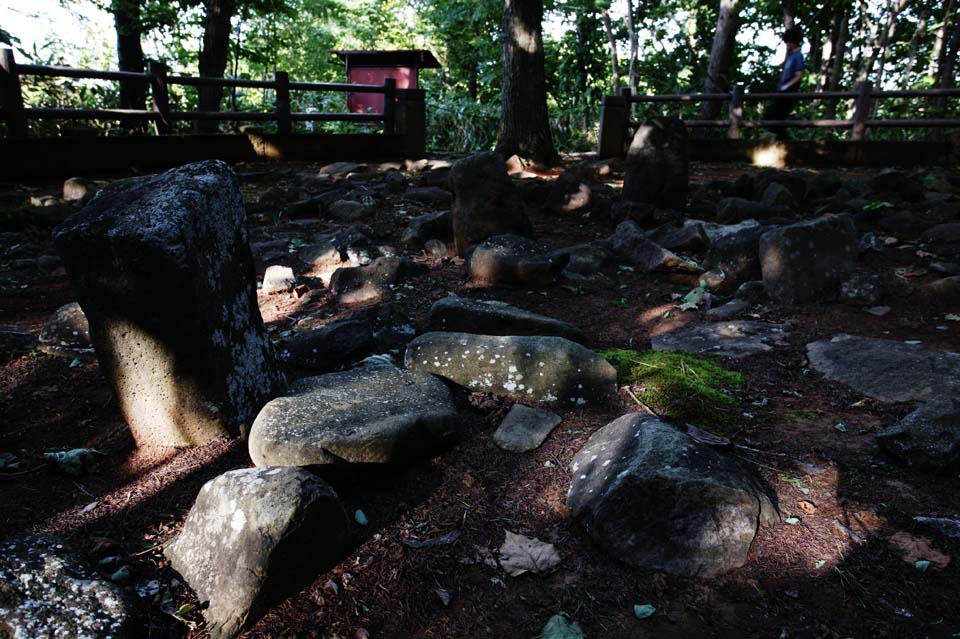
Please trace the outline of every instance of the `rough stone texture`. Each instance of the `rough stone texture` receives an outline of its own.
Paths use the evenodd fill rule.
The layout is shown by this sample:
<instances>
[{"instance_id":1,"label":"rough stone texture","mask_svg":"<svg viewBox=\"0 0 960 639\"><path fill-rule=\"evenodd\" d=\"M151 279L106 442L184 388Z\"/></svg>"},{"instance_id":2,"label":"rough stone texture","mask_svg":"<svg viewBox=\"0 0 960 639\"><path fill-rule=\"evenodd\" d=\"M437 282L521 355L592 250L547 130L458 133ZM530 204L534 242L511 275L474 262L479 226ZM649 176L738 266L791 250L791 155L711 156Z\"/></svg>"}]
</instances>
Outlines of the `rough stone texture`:
<instances>
[{"instance_id":1,"label":"rough stone texture","mask_svg":"<svg viewBox=\"0 0 960 639\"><path fill-rule=\"evenodd\" d=\"M411 261L407 258L389 257L379 257L366 266L361 266L341 268L334 272L330 280L330 289L340 304L352 304L384 298L402 281L420 275L426 270L425 266Z\"/></svg>"},{"instance_id":2,"label":"rough stone texture","mask_svg":"<svg viewBox=\"0 0 960 639\"><path fill-rule=\"evenodd\" d=\"M190 164L158 175L115 182L99 192L90 205L56 229L54 237L87 320L101 369L113 387L122 411L138 445L182 446L202 443L225 434L242 434L264 403L282 389L283 382L259 312L244 210L235 173L220 160Z\"/></svg>"},{"instance_id":3,"label":"rough stone texture","mask_svg":"<svg viewBox=\"0 0 960 639\"><path fill-rule=\"evenodd\" d=\"M858 240L852 218L848 215L824 217L770 230L760 238L759 248L763 280L768 294L772 300L785 304L794 304L825 299L836 299L840 286L853 272L857 254Z\"/></svg>"},{"instance_id":4,"label":"rough stone texture","mask_svg":"<svg viewBox=\"0 0 960 639\"><path fill-rule=\"evenodd\" d=\"M302 379L292 385L289 393L268 403L257 418L251 431L249 445L251 458L257 466L276 465L302 466L330 464L404 464L440 451L456 439L455 409L448 388L440 379L422 372L401 370L391 366L365 367Z\"/></svg>"},{"instance_id":5,"label":"rough stone texture","mask_svg":"<svg viewBox=\"0 0 960 639\"><path fill-rule=\"evenodd\" d=\"M638 128L628 149L624 168L623 197L624 201L645 202L681 211L686 208L688 181L688 158L686 125L679 119L674 117L656 117L648 120Z\"/></svg>"},{"instance_id":6,"label":"rough stone texture","mask_svg":"<svg viewBox=\"0 0 960 639\"><path fill-rule=\"evenodd\" d=\"M760 237L768 230L754 223L746 226L738 225L736 230L717 237L712 243L703 264L706 269L718 269L724 273L723 284L721 291L732 290L744 282L760 279L762 273L759 251Z\"/></svg>"},{"instance_id":7,"label":"rough stone texture","mask_svg":"<svg viewBox=\"0 0 960 639\"><path fill-rule=\"evenodd\" d=\"M3 543L0 548L0 636L11 639L120 639L138 636L131 633L133 607L118 587L100 577L95 570L67 552L60 541L51 537L21 539Z\"/></svg>"},{"instance_id":8,"label":"rough stone texture","mask_svg":"<svg viewBox=\"0 0 960 639\"><path fill-rule=\"evenodd\" d=\"M900 421L877 432L877 438L880 445L885 451L909 465L932 470L943 470L952 468L960 462L960 399L945 397L922 406L906 416Z\"/></svg>"},{"instance_id":9,"label":"rough stone texture","mask_svg":"<svg viewBox=\"0 0 960 639\"><path fill-rule=\"evenodd\" d=\"M600 276L600 269L613 260L613 254L610 248L610 241L605 240L595 240L589 243L562 248L553 252L549 255L553 261L564 264L564 268L561 274L564 278L575 280L592 279Z\"/></svg>"},{"instance_id":10,"label":"rough stone texture","mask_svg":"<svg viewBox=\"0 0 960 639\"><path fill-rule=\"evenodd\" d=\"M532 228L525 212L519 191L509 177L504 160L497 154L492 152L473 155L455 162L450 172L450 183L454 196L452 211L454 237L458 255L465 256L469 248L495 235L508 234L530 235Z\"/></svg>"},{"instance_id":11,"label":"rough stone texture","mask_svg":"<svg viewBox=\"0 0 960 639\"><path fill-rule=\"evenodd\" d=\"M665 249L646 238L642 229L634 222L629 220L619 224L610 240L611 251L618 260L623 263L647 272L658 270L670 270L696 272L700 270L696 265Z\"/></svg>"},{"instance_id":12,"label":"rough stone texture","mask_svg":"<svg viewBox=\"0 0 960 639\"><path fill-rule=\"evenodd\" d=\"M37 344L37 339L32 333L16 326L0 326L0 357L6 358L20 354L30 350Z\"/></svg>"},{"instance_id":13,"label":"rough stone texture","mask_svg":"<svg viewBox=\"0 0 960 639\"><path fill-rule=\"evenodd\" d=\"M807 345L807 354L811 367L828 379L846 384L858 392L883 402L929 401L953 393L960 393L960 354L944 351L932 351L898 341L840 334Z\"/></svg>"},{"instance_id":14,"label":"rough stone texture","mask_svg":"<svg viewBox=\"0 0 960 639\"><path fill-rule=\"evenodd\" d=\"M585 335L580 329L560 320L527 311L503 302L480 300L451 296L439 300L431 307L429 317L429 330L470 333L488 335L537 335L562 337L577 342L585 342Z\"/></svg>"},{"instance_id":15,"label":"rough stone texture","mask_svg":"<svg viewBox=\"0 0 960 639\"><path fill-rule=\"evenodd\" d=\"M72 302L57 309L40 332L38 350L54 355L65 357L87 359L94 355L93 347L91 342L88 321L78 303Z\"/></svg>"},{"instance_id":16,"label":"rough stone texture","mask_svg":"<svg viewBox=\"0 0 960 639\"><path fill-rule=\"evenodd\" d=\"M272 265L267 268L265 272L262 284L262 291L268 294L290 292L296 285L296 277L292 268L280 265Z\"/></svg>"},{"instance_id":17,"label":"rough stone texture","mask_svg":"<svg viewBox=\"0 0 960 639\"><path fill-rule=\"evenodd\" d=\"M63 188L63 200L66 202L84 202L88 201L95 195L97 188L95 183L90 179L79 177L73 177L64 181Z\"/></svg>"},{"instance_id":18,"label":"rough stone texture","mask_svg":"<svg viewBox=\"0 0 960 639\"><path fill-rule=\"evenodd\" d=\"M433 332L419 336L408 345L405 356L406 368L434 373L472 390L536 401L558 401L575 405L604 402L616 395L616 370L596 353L574 342L558 337L526 336L493 336L458 333Z\"/></svg>"},{"instance_id":19,"label":"rough stone texture","mask_svg":"<svg viewBox=\"0 0 960 639\"><path fill-rule=\"evenodd\" d=\"M924 242L960 243L960 222L954 222L939 225L932 227L923 233L919 239Z\"/></svg>"},{"instance_id":20,"label":"rough stone texture","mask_svg":"<svg viewBox=\"0 0 960 639\"><path fill-rule=\"evenodd\" d=\"M654 336L651 341L653 350L662 351L684 351L694 353L709 353L728 358L737 359L769 351L775 347L784 345L787 334L785 327L780 325L749 321L731 321L684 328Z\"/></svg>"},{"instance_id":21,"label":"rough stone texture","mask_svg":"<svg viewBox=\"0 0 960 639\"><path fill-rule=\"evenodd\" d=\"M763 220L792 214L792 210L775 207L768 204L741 198L732 197L721 200L717 205L716 218L720 223L732 224L749 220Z\"/></svg>"},{"instance_id":22,"label":"rough stone texture","mask_svg":"<svg viewBox=\"0 0 960 639\"><path fill-rule=\"evenodd\" d=\"M879 276L871 273L856 273L851 277L843 282L840 288L839 301L848 304L858 306L874 306L881 300L883 290Z\"/></svg>"},{"instance_id":23,"label":"rough stone texture","mask_svg":"<svg viewBox=\"0 0 960 639\"><path fill-rule=\"evenodd\" d=\"M565 171L551 183L546 203L546 208L553 213L561 215L568 215L581 214L590 210L592 201L592 192L590 186L582 181L573 172Z\"/></svg>"},{"instance_id":24,"label":"rough stone texture","mask_svg":"<svg viewBox=\"0 0 960 639\"><path fill-rule=\"evenodd\" d=\"M333 233L325 234L315 238L316 243L300 250L297 254L297 259L307 265L306 276L320 277L323 282L328 285L333 274L338 268L368 265L373 259L380 256L380 252L367 235L365 227L353 225Z\"/></svg>"},{"instance_id":25,"label":"rough stone texture","mask_svg":"<svg viewBox=\"0 0 960 639\"><path fill-rule=\"evenodd\" d=\"M369 209L362 203L354 200L339 200L334 202L329 206L328 213L335 220L342 222L353 222L362 220L367 217L370 213Z\"/></svg>"},{"instance_id":26,"label":"rough stone texture","mask_svg":"<svg viewBox=\"0 0 960 639\"><path fill-rule=\"evenodd\" d=\"M552 285L563 267L563 263L552 260L547 246L528 238L515 235L497 235L487 239L473 249L468 258L467 268L469 276L473 281L489 285L506 285L536 287Z\"/></svg>"},{"instance_id":27,"label":"rough stone texture","mask_svg":"<svg viewBox=\"0 0 960 639\"><path fill-rule=\"evenodd\" d=\"M671 224L666 224L646 233L647 238L663 248L672 251L680 250L685 251L702 251L710 247L711 241L707 233L703 222L698 220L685 220L682 226L678 227Z\"/></svg>"},{"instance_id":28,"label":"rough stone texture","mask_svg":"<svg viewBox=\"0 0 960 639\"><path fill-rule=\"evenodd\" d=\"M204 484L188 515L182 531L164 551L171 564L194 590L201 602L209 600L209 607L203 612L211 639L227 639L250 627L272 606L306 585L321 572L343 558L348 525L346 515L334 491L324 482L303 469L286 467L234 469Z\"/></svg>"},{"instance_id":29,"label":"rough stone texture","mask_svg":"<svg viewBox=\"0 0 960 639\"><path fill-rule=\"evenodd\" d=\"M453 241L452 213L448 210L429 213L414 218L405 230L401 239L401 244L412 249L420 249L428 240L437 239L446 242Z\"/></svg>"},{"instance_id":30,"label":"rough stone texture","mask_svg":"<svg viewBox=\"0 0 960 639\"><path fill-rule=\"evenodd\" d=\"M442 207L450 207L453 198L450 191L439 187L431 186L425 187L411 188L404 193L403 199L424 205Z\"/></svg>"},{"instance_id":31,"label":"rough stone texture","mask_svg":"<svg viewBox=\"0 0 960 639\"><path fill-rule=\"evenodd\" d=\"M333 322L317 329L299 333L284 341L278 348L278 355L283 362L296 367L324 372L340 369L351 362L361 359L372 351L374 344L373 328L369 321L349 319Z\"/></svg>"},{"instance_id":32,"label":"rough stone texture","mask_svg":"<svg viewBox=\"0 0 960 639\"><path fill-rule=\"evenodd\" d=\"M555 427L562 421L560 416L550 412L533 408L520 404L515 404L507 414L493 436L494 440L500 448L514 452L524 452L536 449L543 443Z\"/></svg>"},{"instance_id":33,"label":"rough stone texture","mask_svg":"<svg viewBox=\"0 0 960 639\"><path fill-rule=\"evenodd\" d=\"M645 571L661 571L680 576L709 577L743 565L759 526L777 521L778 515L774 494L750 466L701 444L651 415L627 414L596 431L574 458L567 503L573 517L579 519L594 541L617 559Z\"/></svg>"}]
</instances>

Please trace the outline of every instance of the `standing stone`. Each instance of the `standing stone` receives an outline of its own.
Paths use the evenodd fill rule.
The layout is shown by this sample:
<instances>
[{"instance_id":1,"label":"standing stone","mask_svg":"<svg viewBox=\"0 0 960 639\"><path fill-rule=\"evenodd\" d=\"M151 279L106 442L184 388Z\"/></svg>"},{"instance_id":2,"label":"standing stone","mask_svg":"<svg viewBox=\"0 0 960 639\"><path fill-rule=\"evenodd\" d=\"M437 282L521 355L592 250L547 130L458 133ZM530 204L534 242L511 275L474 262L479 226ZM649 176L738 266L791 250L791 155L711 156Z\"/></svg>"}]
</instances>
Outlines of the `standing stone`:
<instances>
[{"instance_id":1,"label":"standing stone","mask_svg":"<svg viewBox=\"0 0 960 639\"><path fill-rule=\"evenodd\" d=\"M619 560L645 571L660 571L682 576L709 577L743 565L760 525L772 523L779 519L773 493L752 468L699 442L652 416L633 413L623 416L595 432L574 458L567 503L573 517L579 519L594 541Z\"/></svg>"},{"instance_id":2,"label":"standing stone","mask_svg":"<svg viewBox=\"0 0 960 639\"><path fill-rule=\"evenodd\" d=\"M841 285L853 273L858 249L858 240L853 220L848 214L829 216L781 227L767 232L760 238L759 249L763 281L768 294L773 301L784 304L795 304L826 299L836 299Z\"/></svg>"},{"instance_id":3,"label":"standing stone","mask_svg":"<svg viewBox=\"0 0 960 639\"><path fill-rule=\"evenodd\" d=\"M89 322L91 337L101 368L114 390L122 411L138 445L181 446L199 444L227 434L244 434L262 405L284 386L257 305L255 277L242 201L235 173L220 160L190 164L158 175L115 182L99 192L90 205L56 229L54 237L81 306Z\"/></svg>"},{"instance_id":4,"label":"standing stone","mask_svg":"<svg viewBox=\"0 0 960 639\"><path fill-rule=\"evenodd\" d=\"M454 196L452 211L454 235L458 255L464 257L469 247L481 242L494 235L511 234L530 235L532 228L523 207L520 193L507 174L506 166L501 156L493 152L472 155L456 162L450 172L450 183Z\"/></svg>"},{"instance_id":5,"label":"standing stone","mask_svg":"<svg viewBox=\"0 0 960 639\"><path fill-rule=\"evenodd\" d=\"M253 625L270 607L305 586L320 573L342 559L348 525L346 515L335 492L325 482L303 469L292 467L264 467L230 471L206 483L202 488L181 532L164 552L171 564L194 590L200 602L209 601L209 607L203 612L211 639L228 639Z\"/></svg>"},{"instance_id":6,"label":"standing stone","mask_svg":"<svg viewBox=\"0 0 960 639\"><path fill-rule=\"evenodd\" d=\"M646 121L636 132L627 153L624 171L623 199L628 201L652 203L660 207L682 211L686 209L688 182L688 156L686 127L680 119L673 117L655 117Z\"/></svg>"},{"instance_id":7,"label":"standing stone","mask_svg":"<svg viewBox=\"0 0 960 639\"><path fill-rule=\"evenodd\" d=\"M604 358L577 343L558 337L526 336L495 336L460 333L432 332L420 336L409 344L405 353L405 366L410 369L433 373L475 391L480 391L527 400L553 402L558 401L575 405L607 402L616 395L616 371Z\"/></svg>"}]
</instances>

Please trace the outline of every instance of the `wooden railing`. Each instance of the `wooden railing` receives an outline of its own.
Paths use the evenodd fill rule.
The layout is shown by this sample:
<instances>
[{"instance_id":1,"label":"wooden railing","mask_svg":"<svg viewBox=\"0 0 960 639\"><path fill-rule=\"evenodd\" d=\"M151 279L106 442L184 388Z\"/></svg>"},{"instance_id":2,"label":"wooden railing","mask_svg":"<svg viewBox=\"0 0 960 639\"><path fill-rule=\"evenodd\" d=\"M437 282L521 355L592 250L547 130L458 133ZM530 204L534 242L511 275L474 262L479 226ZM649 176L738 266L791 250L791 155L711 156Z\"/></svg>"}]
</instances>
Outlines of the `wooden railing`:
<instances>
[{"instance_id":1,"label":"wooden railing","mask_svg":"<svg viewBox=\"0 0 960 639\"><path fill-rule=\"evenodd\" d=\"M728 118L715 120L683 119L687 127L727 128L727 139L739 139L743 129L780 127L803 128L848 128L850 141L860 141L865 139L868 128L881 127L926 128L960 128L960 119L940 118L914 119L875 119L871 117L874 100L884 98L954 98L960 96L960 88L919 90L875 91L870 81L859 82L857 91L785 93L746 93L743 85L736 85L730 93L673 94L667 95L632 95L630 89L622 89L620 96L605 96L602 109L599 138L599 154L607 156L622 155L624 141L631 128L637 128L642 122L630 120L630 105L637 103L677 103L728 102ZM829 119L743 120L744 103L780 100L810 101L815 100L851 100L855 101L851 119Z\"/></svg>"},{"instance_id":2,"label":"wooden railing","mask_svg":"<svg viewBox=\"0 0 960 639\"><path fill-rule=\"evenodd\" d=\"M0 49L0 116L6 123L9 137L26 137L29 133L28 121L47 119L96 119L151 122L157 136L172 133L174 121L232 121L241 122L274 121L280 134L291 134L293 122L309 121L365 123L381 123L384 134L395 133L395 115L398 93L395 79L385 79L383 85L301 82L290 81L287 72L278 71L272 80L251 80L169 75L166 64L150 61L146 73L80 69L65 67L16 63L11 49ZM146 83L150 86L151 109L120 109L110 108L82 109L25 107L19 77L28 75ZM270 112L226 111L174 111L170 109L168 90L169 85L258 88L275 90L275 109ZM380 93L384 95L384 113L291 112L290 91ZM416 96L416 92L405 91L404 95L410 94Z\"/></svg>"}]
</instances>

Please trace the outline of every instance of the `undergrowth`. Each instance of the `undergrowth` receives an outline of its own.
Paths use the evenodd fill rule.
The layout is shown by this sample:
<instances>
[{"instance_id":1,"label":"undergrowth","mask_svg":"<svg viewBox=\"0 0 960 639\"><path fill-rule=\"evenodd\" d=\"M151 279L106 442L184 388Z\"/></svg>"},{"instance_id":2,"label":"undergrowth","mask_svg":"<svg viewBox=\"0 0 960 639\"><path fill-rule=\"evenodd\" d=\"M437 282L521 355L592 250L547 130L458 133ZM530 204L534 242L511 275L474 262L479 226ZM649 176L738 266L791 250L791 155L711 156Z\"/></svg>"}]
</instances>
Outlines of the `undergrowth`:
<instances>
[{"instance_id":1,"label":"undergrowth","mask_svg":"<svg viewBox=\"0 0 960 639\"><path fill-rule=\"evenodd\" d=\"M743 383L742 373L727 370L710 361L686 352L644 351L610 349L600 353L617 371L619 385L631 385L639 399L659 415L679 423L690 423L707 430L722 430L735 422L739 401L730 391Z\"/></svg>"}]
</instances>

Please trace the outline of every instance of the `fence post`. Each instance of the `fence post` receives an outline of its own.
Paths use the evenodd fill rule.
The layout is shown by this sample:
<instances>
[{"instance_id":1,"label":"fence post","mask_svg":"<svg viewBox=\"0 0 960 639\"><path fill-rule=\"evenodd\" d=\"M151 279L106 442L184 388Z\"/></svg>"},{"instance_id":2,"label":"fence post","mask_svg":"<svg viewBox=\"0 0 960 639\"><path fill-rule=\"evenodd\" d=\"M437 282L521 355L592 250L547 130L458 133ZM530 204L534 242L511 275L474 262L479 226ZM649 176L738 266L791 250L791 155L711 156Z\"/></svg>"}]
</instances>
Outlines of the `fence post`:
<instances>
[{"instance_id":1,"label":"fence post","mask_svg":"<svg viewBox=\"0 0 960 639\"><path fill-rule=\"evenodd\" d=\"M858 86L858 94L855 103L853 118L853 122L850 139L853 141L862 141L866 138L867 121L870 115L872 99L871 95L872 91L872 83L869 81L861 81Z\"/></svg>"},{"instance_id":2,"label":"fence post","mask_svg":"<svg viewBox=\"0 0 960 639\"><path fill-rule=\"evenodd\" d=\"M600 116L600 124L598 136L598 156L603 158L608 157L618 157L622 155L627 134L627 126L629 111L627 97L621 96L604 96ZM624 89L627 93L629 96L629 89Z\"/></svg>"},{"instance_id":3,"label":"fence post","mask_svg":"<svg viewBox=\"0 0 960 639\"><path fill-rule=\"evenodd\" d=\"M0 48L0 110L6 119L9 135L13 137L24 137L28 136L28 130L20 84L19 76L13 50L6 48Z\"/></svg>"},{"instance_id":4,"label":"fence post","mask_svg":"<svg viewBox=\"0 0 960 639\"><path fill-rule=\"evenodd\" d=\"M419 89L402 89L396 91L395 132L402 136L402 155L406 158L420 158L426 154L426 129L425 90Z\"/></svg>"},{"instance_id":5,"label":"fence post","mask_svg":"<svg viewBox=\"0 0 960 639\"><path fill-rule=\"evenodd\" d=\"M729 105L729 116L730 122L728 130L728 139L739 139L741 136L741 124L743 115L744 95L745 90L743 84L738 84L733 87L731 98Z\"/></svg>"},{"instance_id":6,"label":"fence post","mask_svg":"<svg viewBox=\"0 0 960 639\"><path fill-rule=\"evenodd\" d=\"M292 132L289 81L288 73L284 71L275 71L275 82L277 126L278 134L284 135L288 135Z\"/></svg>"},{"instance_id":7,"label":"fence post","mask_svg":"<svg viewBox=\"0 0 960 639\"><path fill-rule=\"evenodd\" d=\"M171 126L168 91L167 86L167 64L151 60L147 64L147 68L150 78L152 110L159 116L154 120L154 130L156 135L163 135L171 133Z\"/></svg>"},{"instance_id":8,"label":"fence post","mask_svg":"<svg viewBox=\"0 0 960 639\"><path fill-rule=\"evenodd\" d=\"M383 133L387 135L395 133L396 129L396 98L397 100L396 80L392 78L385 78L384 83Z\"/></svg>"}]
</instances>

